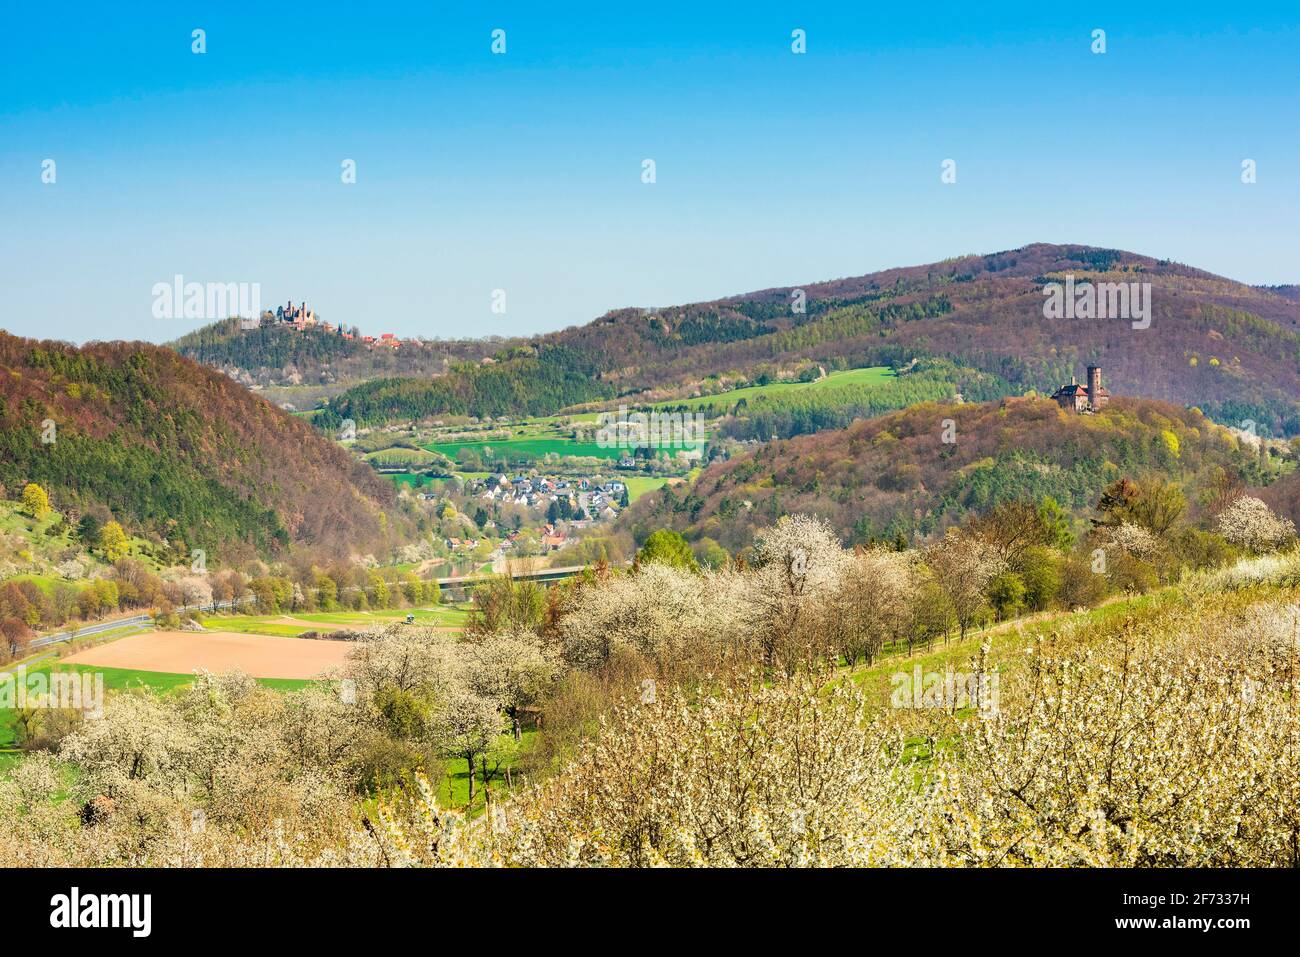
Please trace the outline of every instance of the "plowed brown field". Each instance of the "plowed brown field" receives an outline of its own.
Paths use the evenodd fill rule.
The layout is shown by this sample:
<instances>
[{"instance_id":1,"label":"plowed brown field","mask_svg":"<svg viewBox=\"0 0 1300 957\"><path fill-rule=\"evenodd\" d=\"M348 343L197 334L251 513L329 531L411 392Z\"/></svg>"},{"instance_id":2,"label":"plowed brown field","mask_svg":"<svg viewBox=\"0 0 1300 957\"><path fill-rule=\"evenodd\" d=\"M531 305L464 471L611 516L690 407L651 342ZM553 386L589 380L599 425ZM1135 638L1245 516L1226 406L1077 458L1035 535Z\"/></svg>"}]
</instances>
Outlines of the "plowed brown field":
<instances>
[{"instance_id":1,"label":"plowed brown field","mask_svg":"<svg viewBox=\"0 0 1300 957\"><path fill-rule=\"evenodd\" d=\"M117 668L187 674L201 669L217 672L239 669L255 677L312 679L342 664L351 644L347 642L274 637L220 632L198 633L167 631L130 636L79 652L63 660L72 663Z\"/></svg>"}]
</instances>

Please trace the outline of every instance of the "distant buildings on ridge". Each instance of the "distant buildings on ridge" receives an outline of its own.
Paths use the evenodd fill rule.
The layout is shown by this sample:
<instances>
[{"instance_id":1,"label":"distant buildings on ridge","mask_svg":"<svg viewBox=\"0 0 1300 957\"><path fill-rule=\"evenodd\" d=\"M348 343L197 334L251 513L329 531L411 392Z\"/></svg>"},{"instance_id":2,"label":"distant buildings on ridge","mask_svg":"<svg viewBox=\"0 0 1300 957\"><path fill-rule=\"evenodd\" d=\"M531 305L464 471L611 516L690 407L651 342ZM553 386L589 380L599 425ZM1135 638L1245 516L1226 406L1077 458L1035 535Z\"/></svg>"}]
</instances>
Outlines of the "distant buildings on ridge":
<instances>
[{"instance_id":1,"label":"distant buildings on ridge","mask_svg":"<svg viewBox=\"0 0 1300 957\"><path fill-rule=\"evenodd\" d=\"M390 333L383 333L378 337L361 335L356 326L349 332L343 325L336 326L320 319L305 301L296 306L290 299L285 305L276 307L275 311L265 310L259 318L240 319L240 331L254 331L267 325L290 328L300 332L315 327L328 334L333 334L347 340L357 340L367 345L396 349L401 347L403 340ZM406 340L411 345L418 345L417 340Z\"/></svg>"}]
</instances>

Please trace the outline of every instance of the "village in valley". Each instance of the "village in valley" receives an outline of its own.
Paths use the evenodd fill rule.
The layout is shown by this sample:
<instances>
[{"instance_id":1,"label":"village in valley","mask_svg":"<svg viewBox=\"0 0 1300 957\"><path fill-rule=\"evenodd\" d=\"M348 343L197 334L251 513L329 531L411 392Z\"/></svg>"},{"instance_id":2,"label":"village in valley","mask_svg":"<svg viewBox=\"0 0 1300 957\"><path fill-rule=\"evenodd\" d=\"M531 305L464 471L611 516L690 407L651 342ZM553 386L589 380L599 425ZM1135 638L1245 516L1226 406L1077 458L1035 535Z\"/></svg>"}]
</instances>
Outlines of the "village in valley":
<instances>
[{"instance_id":1,"label":"village in valley","mask_svg":"<svg viewBox=\"0 0 1300 957\"><path fill-rule=\"evenodd\" d=\"M601 412L577 411L540 419L443 415L435 419L357 428L336 438L363 462L398 485L400 495L412 498L429 518L430 533L419 557L422 562L441 561L441 572L457 574L502 568L513 559L544 559L547 564L564 564L578 557L623 560L630 556L626 533L613 534L614 522L639 496L668 484L686 481L704 465L706 442L703 433L684 442L670 441L631 447L600 437ZM429 344L424 339L403 339L391 333L364 335L358 327L326 322L308 303L291 301L238 322L240 334L272 329L338 337L377 352L415 352ZM328 396L303 413L309 419L330 406ZM589 554L576 548L583 539L600 539ZM471 361L486 365L494 361L489 355ZM281 407L298 415L298 408L287 401Z\"/></svg>"},{"instance_id":2,"label":"village in valley","mask_svg":"<svg viewBox=\"0 0 1300 957\"><path fill-rule=\"evenodd\" d=\"M341 441L355 455L398 486L400 495L411 497L428 516L434 554L445 561L448 575L503 568L517 559L540 560L544 565L559 566L603 559L613 562L628 560L634 550L626 532L615 526L618 518L638 497L667 485L687 481L704 463L705 442L688 448L619 448L597 440L597 412L517 420L445 416L430 422L413 422L358 429L354 438Z\"/></svg>"},{"instance_id":3,"label":"village in valley","mask_svg":"<svg viewBox=\"0 0 1300 957\"><path fill-rule=\"evenodd\" d=\"M556 475L496 475L472 479L463 484L461 494L466 501L478 503L471 514L500 513L500 505L529 511L529 517L544 517L530 536L526 521L512 528L489 517L476 523L482 531L480 536L447 535L442 541L451 556L482 554L484 544L491 546L486 558L496 566L512 557L528 557L555 552L574 542L582 532L600 523L612 523L629 503L627 483L619 479L579 478L571 479ZM449 503L454 495L447 492L421 491L415 494L420 501Z\"/></svg>"}]
</instances>

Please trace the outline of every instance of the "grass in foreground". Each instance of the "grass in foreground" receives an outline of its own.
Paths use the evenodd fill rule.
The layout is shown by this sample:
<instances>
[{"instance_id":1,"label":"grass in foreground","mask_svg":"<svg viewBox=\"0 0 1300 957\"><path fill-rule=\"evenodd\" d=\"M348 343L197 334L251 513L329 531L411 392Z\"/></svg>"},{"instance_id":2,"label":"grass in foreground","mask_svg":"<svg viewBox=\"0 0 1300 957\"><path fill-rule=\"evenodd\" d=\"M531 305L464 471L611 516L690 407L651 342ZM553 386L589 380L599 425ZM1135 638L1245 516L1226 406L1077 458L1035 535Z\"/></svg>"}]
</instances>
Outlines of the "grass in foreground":
<instances>
[{"instance_id":1,"label":"grass in foreground","mask_svg":"<svg viewBox=\"0 0 1300 957\"><path fill-rule=\"evenodd\" d=\"M475 798L473 804L469 804L469 780L465 762L460 759L446 762L443 778L438 784L437 798L443 806L465 811L472 815L481 813L484 807L485 797L480 772L476 768L475 781ZM491 791L498 796L507 791L506 769L515 767L523 754L534 744L537 734L536 730L526 730L522 732L517 752L502 763L501 767L491 782ZM520 778L512 774L512 783L516 788L521 784Z\"/></svg>"},{"instance_id":2,"label":"grass in foreground","mask_svg":"<svg viewBox=\"0 0 1300 957\"><path fill-rule=\"evenodd\" d=\"M900 672L910 672L919 665L923 673L942 672L949 667L956 671L965 671L986 640L990 643L988 663L1002 674L1012 672L1021 664L1024 652L1035 638L1059 631L1066 625L1098 625L1113 624L1130 615L1155 611L1183 599L1179 586L1170 586L1151 593L1118 599L1083 611L1062 611L997 623L986 629L971 630L964 639L932 643L929 648L916 647L909 657L904 644L899 649L888 649L870 665L846 673L867 692L869 699L884 705L889 701L892 676Z\"/></svg>"},{"instance_id":3,"label":"grass in foreground","mask_svg":"<svg viewBox=\"0 0 1300 957\"><path fill-rule=\"evenodd\" d=\"M143 687L162 692L189 685L194 681L194 674L181 674L52 662L43 662L27 670L26 675L58 673L102 674L105 691L117 691ZM15 743L15 725L13 709L0 709L0 749L11 749ZM257 678L257 682L269 688L280 691L298 690L312 683L311 679Z\"/></svg>"}]
</instances>

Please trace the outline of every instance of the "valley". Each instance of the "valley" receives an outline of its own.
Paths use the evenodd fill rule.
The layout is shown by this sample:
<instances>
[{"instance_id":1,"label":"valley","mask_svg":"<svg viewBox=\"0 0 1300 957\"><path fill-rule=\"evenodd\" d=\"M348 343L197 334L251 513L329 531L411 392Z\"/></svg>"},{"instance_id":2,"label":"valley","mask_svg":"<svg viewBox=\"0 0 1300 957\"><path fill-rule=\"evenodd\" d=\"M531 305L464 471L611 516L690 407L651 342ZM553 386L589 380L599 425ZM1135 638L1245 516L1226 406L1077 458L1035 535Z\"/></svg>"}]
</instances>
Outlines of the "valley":
<instances>
[{"instance_id":1,"label":"valley","mask_svg":"<svg viewBox=\"0 0 1300 957\"><path fill-rule=\"evenodd\" d=\"M419 863L671 863L695 859L686 846L591 842L587 833L631 834L640 826L588 788L619 790L624 772L664 797L660 822L688 836L679 787L730 807L699 775L716 758L744 762L736 721L802 737L807 719L847 734L850 710L864 731L815 759L830 797L808 804L780 764L753 768L777 803L741 802L769 830L791 805L829 818L834 836L814 849L823 863L999 864L984 844L953 828L939 773L995 803L1006 796L991 769L1016 742L980 731L990 714L1010 714L1043 750L1077 740L1076 764L1106 768L1096 716L1165 726L1174 750L1138 749L1143 774L1170 774L1180 745L1177 717L1160 711L1151 676L1182 674L1191 660L1214 680L1184 688L1211 710L1236 707L1221 689L1241 671L1267 695L1286 693L1263 667L1299 594L1295 525L1300 516L1295 299L1133 254L1079 247L1036 247L804 287L806 312L786 314L783 289L650 313L617 311L584 327L506 344L386 346L304 328L219 324L166 349L140 344L69 345L3 337L4 499L0 504L0 688L35 683L1 728L0 787L45 768L74 798L48 797L40 814L91 816L52 852L62 861L120 861L120 844L86 845L93 832L144 841L150 853L187 853L115 809L166 798L169 777L209 774L167 742L199 736L238 756L256 739L263 781L224 777L176 805L212 815L207 859L238 863L260 802L312 813L310 835L278 852L277 864L316 863L321 853L368 865L393 848L357 833L403 834L436 818L447 837ZM1201 823L1162 807L1159 843L1135 845L1106 824L1088 849L1061 840L1053 819L985 820L1016 864L1187 863ZM1065 324L1025 311L1036 288L1073 272L1097 278L1136 275L1152 283L1151 326ZM1277 790L1289 787L1274 726L1242 712L1214 762ZM1277 860L1270 813L1206 782L1197 797L1249 823L1221 842L1220 862ZM1095 655L1108 663L1088 689L1093 712L1045 716L1032 703ZM852 811L862 792L886 796L906 830L928 821L941 842L925 854ZM739 824L708 852L707 864L780 863L814 850L790 833L755 860ZM131 791L117 785L119 741L149 727L154 767ZM53 695L70 680L102 681L106 718L93 720ZM683 759L682 777L662 778L638 756L669 740ZM1033 784L1068 804L1098 801L1067 775ZM39 637L103 621L97 633L51 645ZM1133 635L1140 635L1146 671L1125 672ZM1144 798L1119 786L1104 799L1130 810ZM476 825L500 813L512 823L503 832ZM31 847L21 827L0 848ZM817 714L792 707L816 690ZM326 381L338 362L356 381Z\"/></svg>"},{"instance_id":2,"label":"valley","mask_svg":"<svg viewBox=\"0 0 1300 957\"><path fill-rule=\"evenodd\" d=\"M537 913L628 936L628 881L659 885L635 904L687 920L699 948L735 950L780 919L723 920L726 889L781 899L793 927L815 916L819 946L859 948L862 902L939 907L943 940L1115 942L1201 938L1238 950L1291 931L1287 877L1300 867L1300 313L1296 18L1291 7L816 6L660 8L317 3L7 9L0 147L4 315L0 322L0 866L14 938L183 947L194 939L336 949L424 931L437 904L460 949L483 946L468 900L517 916L561 882L601 888ZM488 944L524 948L551 927L517 919Z\"/></svg>"}]
</instances>

